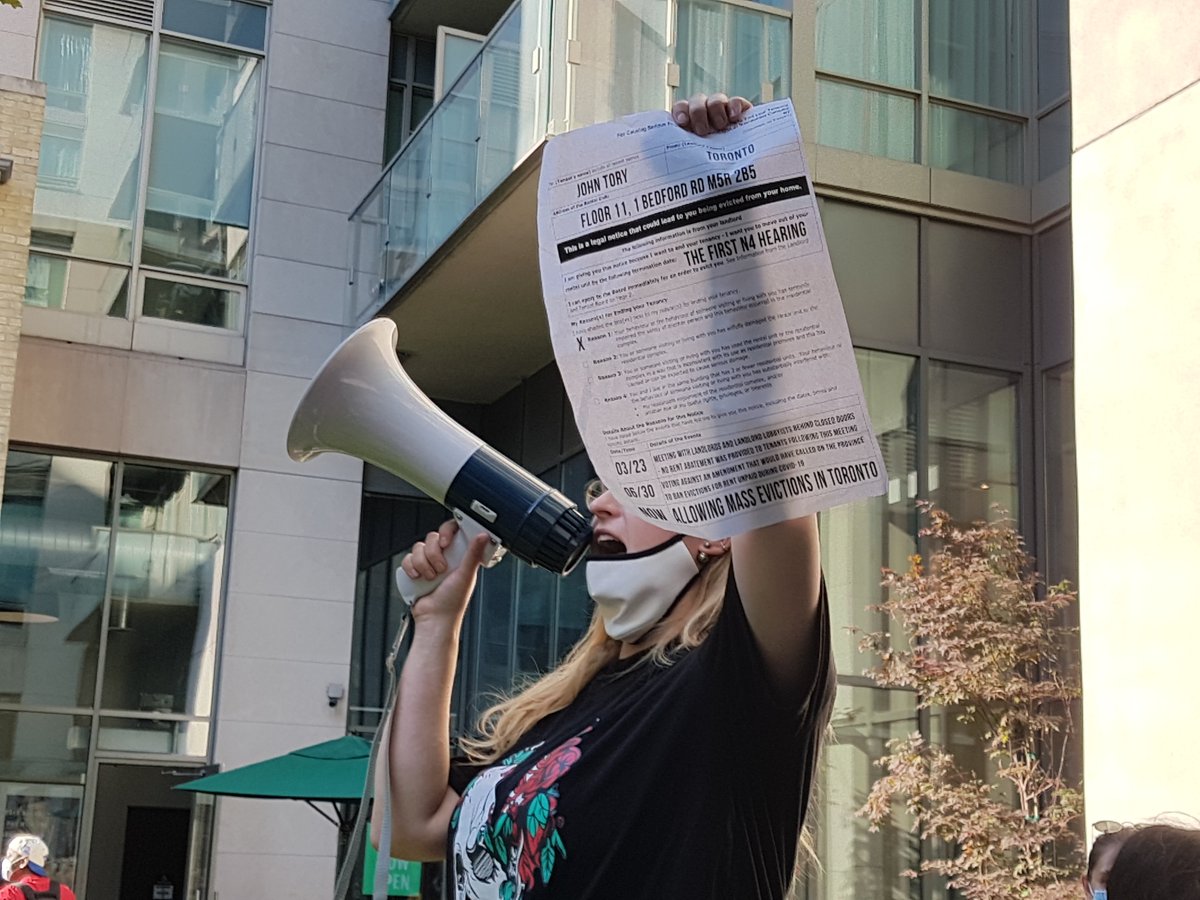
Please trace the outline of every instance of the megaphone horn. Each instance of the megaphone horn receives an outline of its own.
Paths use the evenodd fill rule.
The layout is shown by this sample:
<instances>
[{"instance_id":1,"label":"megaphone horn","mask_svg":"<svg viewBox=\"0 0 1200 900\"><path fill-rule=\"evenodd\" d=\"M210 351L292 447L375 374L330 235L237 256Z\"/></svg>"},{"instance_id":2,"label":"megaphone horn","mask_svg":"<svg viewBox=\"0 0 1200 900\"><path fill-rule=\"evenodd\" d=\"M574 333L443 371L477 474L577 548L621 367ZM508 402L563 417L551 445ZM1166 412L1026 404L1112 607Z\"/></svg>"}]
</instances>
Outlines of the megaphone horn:
<instances>
[{"instance_id":1,"label":"megaphone horn","mask_svg":"<svg viewBox=\"0 0 1200 900\"><path fill-rule=\"evenodd\" d=\"M384 317L363 325L337 348L314 377L295 412L287 438L288 454L299 462L324 452L338 452L360 458L405 480L454 512L464 526L469 517L511 552L531 564L565 575L580 561L591 541L591 524L567 497L524 470L447 416L421 392L402 367L396 355L397 328L393 321Z\"/></svg>"}]
</instances>

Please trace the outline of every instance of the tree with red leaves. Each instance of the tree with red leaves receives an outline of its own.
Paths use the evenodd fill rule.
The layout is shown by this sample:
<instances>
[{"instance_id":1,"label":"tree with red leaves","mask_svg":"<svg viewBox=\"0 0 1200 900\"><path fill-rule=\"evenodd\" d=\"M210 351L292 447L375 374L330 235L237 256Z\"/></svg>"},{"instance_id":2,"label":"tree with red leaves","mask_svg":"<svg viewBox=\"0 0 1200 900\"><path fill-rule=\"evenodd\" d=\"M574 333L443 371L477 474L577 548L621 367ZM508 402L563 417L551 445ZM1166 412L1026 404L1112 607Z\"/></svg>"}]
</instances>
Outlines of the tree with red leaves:
<instances>
[{"instance_id":1,"label":"tree with red leaves","mask_svg":"<svg viewBox=\"0 0 1200 900\"><path fill-rule=\"evenodd\" d=\"M1063 624L1063 613L1078 600L1067 584L1044 586L1011 519L957 525L945 511L923 505L929 524L922 532L934 549L927 564L915 555L907 572L883 571L890 598L875 609L886 613L903 640L886 631L861 635L860 650L875 654L880 664L867 673L880 686L915 690L919 707L942 713L976 735L986 762L984 773L965 768L949 749L917 733L888 743L888 754L877 762L886 773L876 781L860 813L875 829L888 820L895 804L903 803L923 839L937 839L947 851L904 874L914 878L925 872L940 874L967 899L1024 898L1035 900L1077 897L1081 858L1077 823L1082 813L1082 795L1063 773L1067 747L1077 735L1071 705L1080 695L1077 669L1061 657L1075 630Z\"/></svg>"}]
</instances>

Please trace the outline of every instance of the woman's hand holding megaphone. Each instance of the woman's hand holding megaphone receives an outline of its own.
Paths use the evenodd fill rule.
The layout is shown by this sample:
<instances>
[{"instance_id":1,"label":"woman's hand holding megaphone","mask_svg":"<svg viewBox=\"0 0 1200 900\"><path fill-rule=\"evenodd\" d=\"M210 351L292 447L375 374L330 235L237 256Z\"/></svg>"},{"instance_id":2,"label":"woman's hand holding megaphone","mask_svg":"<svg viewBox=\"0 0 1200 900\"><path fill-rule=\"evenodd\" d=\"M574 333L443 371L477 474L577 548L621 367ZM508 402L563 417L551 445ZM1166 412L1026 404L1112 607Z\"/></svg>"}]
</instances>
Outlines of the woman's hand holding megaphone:
<instances>
[{"instance_id":1,"label":"woman's hand holding megaphone","mask_svg":"<svg viewBox=\"0 0 1200 900\"><path fill-rule=\"evenodd\" d=\"M497 548L492 537L484 530L468 537L460 533L460 523L453 518L441 525L438 531L430 532L424 541L417 542L399 564L404 575L413 582L437 582L428 593L418 593L419 600L411 601L413 620L444 619L457 623L462 617L474 587L479 568L491 560ZM449 552L455 547L460 552Z\"/></svg>"}]
</instances>

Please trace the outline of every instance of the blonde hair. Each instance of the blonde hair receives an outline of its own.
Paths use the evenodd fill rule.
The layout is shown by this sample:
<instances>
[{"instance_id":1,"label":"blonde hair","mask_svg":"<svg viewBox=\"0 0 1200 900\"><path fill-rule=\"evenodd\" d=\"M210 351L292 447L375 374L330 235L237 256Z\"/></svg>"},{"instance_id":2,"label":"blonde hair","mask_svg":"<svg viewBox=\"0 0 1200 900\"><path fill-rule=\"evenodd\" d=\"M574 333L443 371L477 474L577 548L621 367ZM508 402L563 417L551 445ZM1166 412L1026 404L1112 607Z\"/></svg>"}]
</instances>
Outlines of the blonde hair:
<instances>
[{"instance_id":1,"label":"blonde hair","mask_svg":"<svg viewBox=\"0 0 1200 900\"><path fill-rule=\"evenodd\" d=\"M492 764L514 747L516 743L531 727L544 718L569 706L599 671L619 657L621 643L607 636L600 616L594 614L589 628L558 667L483 711L477 726L477 736L462 739L459 744L473 763ZM650 662L667 665L678 650L693 649L705 639L715 623L722 607L730 567L729 554L724 554L707 564L689 591L698 593L699 600L679 629L664 629L640 664Z\"/></svg>"}]
</instances>

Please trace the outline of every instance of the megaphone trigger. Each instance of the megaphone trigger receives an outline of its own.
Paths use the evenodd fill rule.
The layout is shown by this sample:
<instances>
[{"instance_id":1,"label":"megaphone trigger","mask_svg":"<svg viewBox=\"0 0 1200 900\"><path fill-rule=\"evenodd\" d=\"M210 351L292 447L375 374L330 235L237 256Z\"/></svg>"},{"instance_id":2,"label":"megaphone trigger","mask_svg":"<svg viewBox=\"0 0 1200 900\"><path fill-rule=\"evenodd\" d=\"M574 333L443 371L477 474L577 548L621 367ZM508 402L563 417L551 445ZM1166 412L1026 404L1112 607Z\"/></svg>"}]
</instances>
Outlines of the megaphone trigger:
<instances>
[{"instance_id":1,"label":"megaphone trigger","mask_svg":"<svg viewBox=\"0 0 1200 900\"><path fill-rule=\"evenodd\" d=\"M460 510L454 510L453 514L459 526L451 543L443 552L449 567L447 572L428 580L410 578L401 567L397 566L396 573L397 589L405 603L410 607L419 599L434 591L448 574L462 563L473 540L480 534L487 534L491 542L491 550L482 563L483 568L490 568L502 559L506 551L498 538L471 518L462 514Z\"/></svg>"}]
</instances>

